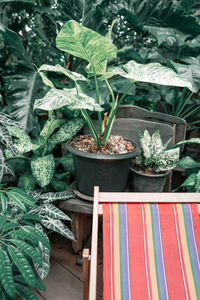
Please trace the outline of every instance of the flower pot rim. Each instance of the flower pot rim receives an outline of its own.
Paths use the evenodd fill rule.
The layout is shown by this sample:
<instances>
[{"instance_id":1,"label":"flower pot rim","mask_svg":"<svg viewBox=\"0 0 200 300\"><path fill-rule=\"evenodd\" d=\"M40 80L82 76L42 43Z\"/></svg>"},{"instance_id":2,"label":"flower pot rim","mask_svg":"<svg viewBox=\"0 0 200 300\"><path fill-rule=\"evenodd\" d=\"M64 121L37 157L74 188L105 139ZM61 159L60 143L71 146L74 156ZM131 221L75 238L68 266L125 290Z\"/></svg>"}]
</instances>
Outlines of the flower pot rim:
<instances>
[{"instance_id":1,"label":"flower pot rim","mask_svg":"<svg viewBox=\"0 0 200 300\"><path fill-rule=\"evenodd\" d=\"M130 139L122 137L126 140L132 142L134 146L136 149L130 152L118 154L103 154L86 152L73 148L70 144L71 140L75 139L74 138L73 136L73 138L66 142L65 144L68 151L75 155L86 158L102 160L118 160L130 158L134 157L139 154L139 148L136 142Z\"/></svg>"},{"instance_id":2,"label":"flower pot rim","mask_svg":"<svg viewBox=\"0 0 200 300\"><path fill-rule=\"evenodd\" d=\"M132 172L145 177L155 177L153 178L163 177L167 176L170 172L171 170L164 172L160 174L146 174L137 170L132 167L130 170L132 171Z\"/></svg>"}]
</instances>

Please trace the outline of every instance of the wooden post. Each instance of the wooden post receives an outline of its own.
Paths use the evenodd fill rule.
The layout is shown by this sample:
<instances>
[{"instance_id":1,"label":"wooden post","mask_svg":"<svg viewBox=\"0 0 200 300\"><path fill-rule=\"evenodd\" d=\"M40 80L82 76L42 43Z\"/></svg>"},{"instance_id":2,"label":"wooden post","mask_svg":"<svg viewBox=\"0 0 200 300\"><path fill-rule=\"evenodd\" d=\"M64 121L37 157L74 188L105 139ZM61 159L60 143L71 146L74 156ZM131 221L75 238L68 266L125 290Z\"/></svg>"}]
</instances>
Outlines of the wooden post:
<instances>
[{"instance_id":1,"label":"wooden post","mask_svg":"<svg viewBox=\"0 0 200 300\"><path fill-rule=\"evenodd\" d=\"M88 300L89 298L89 249L84 249L83 252L83 298L84 300Z\"/></svg>"},{"instance_id":2,"label":"wooden post","mask_svg":"<svg viewBox=\"0 0 200 300\"><path fill-rule=\"evenodd\" d=\"M92 235L91 256L90 270L90 274L89 293L89 300L96 300L96 294L97 274L97 260L98 240L98 213L99 193L99 187L94 187L94 195L93 212L93 216Z\"/></svg>"}]
</instances>

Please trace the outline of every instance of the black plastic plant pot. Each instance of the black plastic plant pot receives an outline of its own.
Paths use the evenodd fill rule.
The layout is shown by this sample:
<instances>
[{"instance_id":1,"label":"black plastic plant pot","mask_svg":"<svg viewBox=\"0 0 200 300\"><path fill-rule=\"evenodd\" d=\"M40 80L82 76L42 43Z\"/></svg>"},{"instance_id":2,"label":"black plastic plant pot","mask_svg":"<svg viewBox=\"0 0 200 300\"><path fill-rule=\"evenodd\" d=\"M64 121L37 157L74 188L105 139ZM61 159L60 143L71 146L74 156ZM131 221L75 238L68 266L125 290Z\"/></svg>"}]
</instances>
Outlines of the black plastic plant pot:
<instances>
[{"instance_id":1,"label":"black plastic plant pot","mask_svg":"<svg viewBox=\"0 0 200 300\"><path fill-rule=\"evenodd\" d=\"M136 170L132 168L131 167L131 171L133 176L133 191L136 192L163 192L166 181L166 179L170 171L164 173L158 174L145 174Z\"/></svg>"},{"instance_id":2,"label":"black plastic plant pot","mask_svg":"<svg viewBox=\"0 0 200 300\"><path fill-rule=\"evenodd\" d=\"M70 140L66 145L67 150L72 153L74 162L76 182L76 187L80 193L85 194L83 195L93 196L94 186L99 186L101 192L123 192L127 184L129 172L131 167L132 162L132 158L138 154L138 148L135 142L131 141L136 150L123 154L98 154L86 152L75 149L71 146L70 147Z\"/></svg>"}]
</instances>

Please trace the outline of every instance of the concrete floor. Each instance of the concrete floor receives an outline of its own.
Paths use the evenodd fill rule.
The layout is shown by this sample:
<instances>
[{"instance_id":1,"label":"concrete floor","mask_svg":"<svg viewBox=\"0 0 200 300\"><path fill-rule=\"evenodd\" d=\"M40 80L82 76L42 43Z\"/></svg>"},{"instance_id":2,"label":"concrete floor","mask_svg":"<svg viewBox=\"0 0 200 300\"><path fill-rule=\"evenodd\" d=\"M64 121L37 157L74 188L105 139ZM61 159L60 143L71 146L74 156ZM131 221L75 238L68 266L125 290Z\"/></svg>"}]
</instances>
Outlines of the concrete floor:
<instances>
[{"instance_id":1,"label":"concrete floor","mask_svg":"<svg viewBox=\"0 0 200 300\"><path fill-rule=\"evenodd\" d=\"M83 299L83 281L82 266L77 266L76 261L79 255L74 254L71 246L71 242L59 235L53 234L50 238L51 245L52 249L51 254L51 260L50 271L48 275L44 280L44 284L46 288L46 291L37 296L39 300L79 300ZM102 280L99 279L102 275L102 258L98 264L98 285L97 299L102 300Z\"/></svg>"}]
</instances>

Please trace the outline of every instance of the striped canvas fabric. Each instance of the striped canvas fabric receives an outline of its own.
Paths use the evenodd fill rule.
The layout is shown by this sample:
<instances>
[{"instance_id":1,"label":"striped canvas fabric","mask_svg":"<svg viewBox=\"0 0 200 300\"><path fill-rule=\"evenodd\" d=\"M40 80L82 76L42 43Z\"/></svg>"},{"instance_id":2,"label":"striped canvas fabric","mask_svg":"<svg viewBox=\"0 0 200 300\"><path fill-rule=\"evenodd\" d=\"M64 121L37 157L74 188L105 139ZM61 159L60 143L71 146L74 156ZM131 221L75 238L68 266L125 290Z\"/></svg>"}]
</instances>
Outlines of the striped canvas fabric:
<instances>
[{"instance_id":1,"label":"striped canvas fabric","mask_svg":"<svg viewBox=\"0 0 200 300\"><path fill-rule=\"evenodd\" d=\"M186 299L191 300L200 299L200 266L199 262L200 246L200 219L197 204L103 204L103 285L103 300L128 300L133 299L140 300L150 299L155 300L159 299L182 300Z\"/></svg>"}]
</instances>

